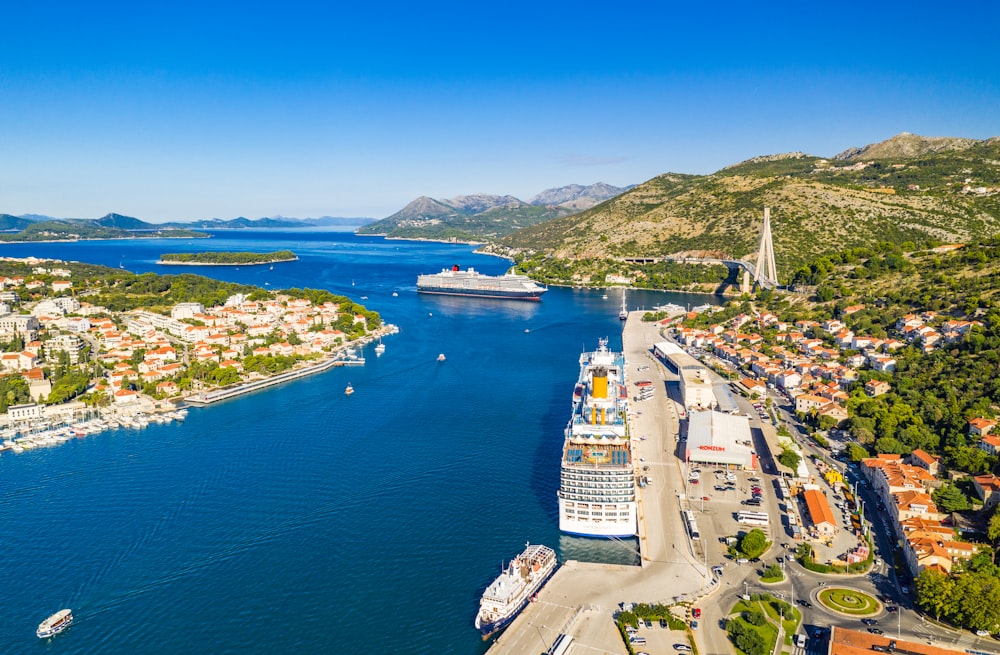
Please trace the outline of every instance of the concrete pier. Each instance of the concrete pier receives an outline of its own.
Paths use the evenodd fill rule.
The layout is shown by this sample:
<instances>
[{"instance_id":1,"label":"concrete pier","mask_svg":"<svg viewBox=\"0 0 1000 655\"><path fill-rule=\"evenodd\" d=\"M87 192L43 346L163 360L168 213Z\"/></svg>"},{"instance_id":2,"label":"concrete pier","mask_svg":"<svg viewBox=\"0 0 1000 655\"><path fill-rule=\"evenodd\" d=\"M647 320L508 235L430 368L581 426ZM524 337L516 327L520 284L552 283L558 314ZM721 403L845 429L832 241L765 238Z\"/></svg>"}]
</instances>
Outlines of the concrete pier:
<instances>
[{"instance_id":1,"label":"concrete pier","mask_svg":"<svg viewBox=\"0 0 1000 655\"><path fill-rule=\"evenodd\" d=\"M538 601L529 605L489 650L490 655L527 655L544 653L562 632L574 637L573 652L625 653L626 649L613 621L613 615L621 602L673 603L675 598L695 595L712 588L711 577L693 550L681 518L678 496L684 489L679 465L674 455L679 422L674 401L667 396L665 385L670 373L651 356L652 344L661 340L656 324L641 322L642 312L631 312L624 326L623 345L630 396L634 394L636 380L654 381L654 397L646 401L630 403L630 431L637 473L650 477L650 484L638 490L640 566L607 565L567 561L540 592ZM572 375L574 362L567 362L567 374ZM558 469L558 462L552 462L553 469Z\"/></svg>"}]
</instances>

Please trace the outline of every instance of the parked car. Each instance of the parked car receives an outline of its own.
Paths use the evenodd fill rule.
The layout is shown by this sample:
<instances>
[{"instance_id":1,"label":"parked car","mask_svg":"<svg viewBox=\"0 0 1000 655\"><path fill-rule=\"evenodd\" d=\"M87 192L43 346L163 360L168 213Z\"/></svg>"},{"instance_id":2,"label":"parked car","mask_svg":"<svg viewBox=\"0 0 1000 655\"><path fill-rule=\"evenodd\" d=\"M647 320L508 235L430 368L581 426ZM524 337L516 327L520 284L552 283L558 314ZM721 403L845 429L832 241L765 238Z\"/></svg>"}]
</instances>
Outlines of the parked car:
<instances>
[{"instance_id":1,"label":"parked car","mask_svg":"<svg viewBox=\"0 0 1000 655\"><path fill-rule=\"evenodd\" d=\"M980 629L975 632L976 635L980 637L987 637L991 635L988 631Z\"/></svg>"},{"instance_id":2,"label":"parked car","mask_svg":"<svg viewBox=\"0 0 1000 655\"><path fill-rule=\"evenodd\" d=\"M700 618L701 616L701 609L696 607L692 609L692 614L693 618Z\"/></svg>"},{"instance_id":3,"label":"parked car","mask_svg":"<svg viewBox=\"0 0 1000 655\"><path fill-rule=\"evenodd\" d=\"M688 652L692 652L692 648L689 645L681 643L674 643L673 648L677 651Z\"/></svg>"},{"instance_id":4,"label":"parked car","mask_svg":"<svg viewBox=\"0 0 1000 655\"><path fill-rule=\"evenodd\" d=\"M698 622L697 620L693 620L692 622L691 620L691 628L693 629L697 629L698 627Z\"/></svg>"},{"instance_id":5,"label":"parked car","mask_svg":"<svg viewBox=\"0 0 1000 655\"><path fill-rule=\"evenodd\" d=\"M660 627L664 629L668 628L668 623L666 619L660 618L659 623Z\"/></svg>"}]
</instances>

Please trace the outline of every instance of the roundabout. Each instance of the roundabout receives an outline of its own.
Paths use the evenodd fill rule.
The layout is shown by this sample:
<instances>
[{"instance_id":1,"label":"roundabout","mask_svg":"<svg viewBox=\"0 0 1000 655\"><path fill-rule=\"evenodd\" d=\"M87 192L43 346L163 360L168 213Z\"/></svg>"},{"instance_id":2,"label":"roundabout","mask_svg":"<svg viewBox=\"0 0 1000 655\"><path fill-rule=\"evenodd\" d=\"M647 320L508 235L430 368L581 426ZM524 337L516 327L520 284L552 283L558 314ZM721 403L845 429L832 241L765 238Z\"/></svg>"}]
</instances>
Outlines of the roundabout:
<instances>
[{"instance_id":1,"label":"roundabout","mask_svg":"<svg viewBox=\"0 0 1000 655\"><path fill-rule=\"evenodd\" d=\"M828 587L819 591L817 597L820 603L826 608L842 614L853 616L869 616L881 612L882 608L881 604L875 597L855 589L839 587Z\"/></svg>"}]
</instances>

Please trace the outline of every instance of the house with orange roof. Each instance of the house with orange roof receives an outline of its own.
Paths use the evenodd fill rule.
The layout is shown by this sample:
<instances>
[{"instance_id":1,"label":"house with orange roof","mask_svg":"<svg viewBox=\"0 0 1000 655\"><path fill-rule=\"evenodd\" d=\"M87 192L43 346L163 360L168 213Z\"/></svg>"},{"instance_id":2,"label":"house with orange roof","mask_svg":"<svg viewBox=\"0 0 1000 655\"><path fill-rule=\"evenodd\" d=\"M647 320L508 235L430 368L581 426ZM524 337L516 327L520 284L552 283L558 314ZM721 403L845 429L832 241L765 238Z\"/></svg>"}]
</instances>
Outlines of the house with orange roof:
<instances>
[{"instance_id":1,"label":"house with orange roof","mask_svg":"<svg viewBox=\"0 0 1000 655\"><path fill-rule=\"evenodd\" d=\"M872 397L876 397L887 393L891 390L891 386L888 382L879 380L871 380L866 383L864 389L866 394Z\"/></svg>"},{"instance_id":2,"label":"house with orange roof","mask_svg":"<svg viewBox=\"0 0 1000 655\"><path fill-rule=\"evenodd\" d=\"M913 466L917 466L926 470L935 477L939 474L940 460L923 450L918 448L911 452L907 459L908 463Z\"/></svg>"},{"instance_id":3,"label":"house with orange roof","mask_svg":"<svg viewBox=\"0 0 1000 655\"><path fill-rule=\"evenodd\" d=\"M923 537L915 537L904 540L903 547L903 554L912 575L917 576L924 568L935 567L945 573L950 573L955 563L962 560L969 560L981 546L974 543Z\"/></svg>"},{"instance_id":4,"label":"house with orange roof","mask_svg":"<svg viewBox=\"0 0 1000 655\"><path fill-rule=\"evenodd\" d=\"M991 509L1000 502L1000 478L993 474L986 474L973 476L974 487L978 495L984 504L983 509L986 510Z\"/></svg>"},{"instance_id":5,"label":"house with orange roof","mask_svg":"<svg viewBox=\"0 0 1000 655\"><path fill-rule=\"evenodd\" d=\"M992 420L979 417L968 420L969 430L969 434L982 437L988 435L995 426L996 426L997 422L993 420Z\"/></svg>"},{"instance_id":6,"label":"house with orange roof","mask_svg":"<svg viewBox=\"0 0 1000 655\"><path fill-rule=\"evenodd\" d=\"M835 625L830 628L830 638L824 655L871 655L875 652L886 653L898 653L902 655L968 655L966 651L958 649L949 649L928 644L924 641L909 641L882 635L847 629Z\"/></svg>"},{"instance_id":7,"label":"house with orange roof","mask_svg":"<svg viewBox=\"0 0 1000 655\"><path fill-rule=\"evenodd\" d=\"M1000 450L1000 437L992 434L987 434L977 443L977 447L991 455L996 456Z\"/></svg>"},{"instance_id":8,"label":"house with orange roof","mask_svg":"<svg viewBox=\"0 0 1000 655\"><path fill-rule=\"evenodd\" d=\"M795 399L795 408L796 412L807 413L815 409L819 409L831 401L821 396L807 393L799 395Z\"/></svg>"},{"instance_id":9,"label":"house with orange roof","mask_svg":"<svg viewBox=\"0 0 1000 655\"><path fill-rule=\"evenodd\" d=\"M156 388L157 392L166 396L173 396L179 393L179 388L175 381L164 381L158 383Z\"/></svg>"},{"instance_id":10,"label":"house with orange roof","mask_svg":"<svg viewBox=\"0 0 1000 655\"><path fill-rule=\"evenodd\" d=\"M942 521L947 515L940 513L930 495L923 491L907 490L892 495L893 502L888 506L894 522L897 526L901 521L909 518L918 517Z\"/></svg>"},{"instance_id":11,"label":"house with orange roof","mask_svg":"<svg viewBox=\"0 0 1000 655\"><path fill-rule=\"evenodd\" d=\"M833 537L837 531L837 522L825 496L817 489L808 489L801 493L806 504L810 522L810 527L819 537Z\"/></svg>"},{"instance_id":12,"label":"house with orange roof","mask_svg":"<svg viewBox=\"0 0 1000 655\"><path fill-rule=\"evenodd\" d=\"M117 404L133 404L139 401L139 395L136 391L125 389L119 389L114 394L114 402Z\"/></svg>"}]
</instances>

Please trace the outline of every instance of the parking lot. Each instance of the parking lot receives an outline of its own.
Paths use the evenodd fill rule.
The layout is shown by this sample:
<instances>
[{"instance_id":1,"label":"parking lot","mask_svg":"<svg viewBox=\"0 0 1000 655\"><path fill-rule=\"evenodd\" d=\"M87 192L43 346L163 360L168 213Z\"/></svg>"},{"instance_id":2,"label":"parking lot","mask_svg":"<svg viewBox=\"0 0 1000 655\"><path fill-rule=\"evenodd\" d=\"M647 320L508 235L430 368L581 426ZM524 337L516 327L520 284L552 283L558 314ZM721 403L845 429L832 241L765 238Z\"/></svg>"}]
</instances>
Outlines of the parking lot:
<instances>
[{"instance_id":1,"label":"parking lot","mask_svg":"<svg viewBox=\"0 0 1000 655\"><path fill-rule=\"evenodd\" d=\"M693 511L698 522L700 537L696 546L703 558L713 563L722 561L727 549L726 538L736 536L755 528L761 529L772 542L791 541L787 537L782 519L786 510L785 504L775 498L775 488L769 476L753 471L742 471L704 466L688 469L686 489L686 507ZM741 523L738 519L740 512L762 513L768 516L766 525L747 522ZM745 565L750 563L729 560L724 566Z\"/></svg>"},{"instance_id":2,"label":"parking lot","mask_svg":"<svg viewBox=\"0 0 1000 655\"><path fill-rule=\"evenodd\" d=\"M682 630L670 630L665 622L648 621L644 622L640 621L639 628L634 633L630 630L630 635L634 634L636 638L632 645L636 653L643 652L661 654L677 652L691 652L687 634Z\"/></svg>"}]
</instances>

